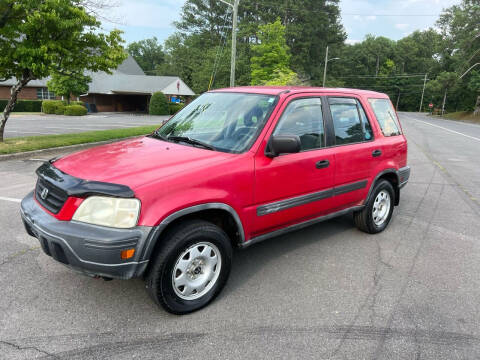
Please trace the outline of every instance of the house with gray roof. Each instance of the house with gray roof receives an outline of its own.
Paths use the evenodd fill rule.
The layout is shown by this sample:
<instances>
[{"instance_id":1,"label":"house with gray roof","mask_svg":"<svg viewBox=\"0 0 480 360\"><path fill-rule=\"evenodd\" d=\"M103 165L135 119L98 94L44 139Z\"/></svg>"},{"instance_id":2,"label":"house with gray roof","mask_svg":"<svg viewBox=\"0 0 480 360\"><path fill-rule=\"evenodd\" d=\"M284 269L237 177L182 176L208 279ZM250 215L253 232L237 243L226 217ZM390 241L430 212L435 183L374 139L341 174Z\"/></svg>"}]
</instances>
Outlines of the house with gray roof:
<instances>
[{"instance_id":1,"label":"house with gray roof","mask_svg":"<svg viewBox=\"0 0 480 360\"><path fill-rule=\"evenodd\" d=\"M80 96L80 100L88 104L90 109L95 109L100 112L123 112L146 111L152 94L159 91L164 93L169 98L182 96L187 97L195 95L193 91L188 87L183 80L175 76L147 76L142 70L133 57L129 56L111 75L103 72L91 73L87 74L93 79L90 84L88 93ZM59 98L53 93L48 91L47 86L48 78L32 81L23 89L19 96L19 99L39 100ZM10 95L10 87L15 83L15 79L11 79L4 82L0 82L0 99L8 99Z\"/></svg>"}]
</instances>

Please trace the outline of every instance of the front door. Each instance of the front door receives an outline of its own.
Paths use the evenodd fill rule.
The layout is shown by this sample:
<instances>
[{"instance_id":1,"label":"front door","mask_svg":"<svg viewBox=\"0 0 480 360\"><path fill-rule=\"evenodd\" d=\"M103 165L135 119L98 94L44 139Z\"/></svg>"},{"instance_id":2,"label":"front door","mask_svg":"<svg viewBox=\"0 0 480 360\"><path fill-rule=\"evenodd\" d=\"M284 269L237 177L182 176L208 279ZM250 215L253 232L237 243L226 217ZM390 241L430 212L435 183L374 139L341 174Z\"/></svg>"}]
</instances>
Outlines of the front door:
<instances>
[{"instance_id":1,"label":"front door","mask_svg":"<svg viewBox=\"0 0 480 360\"><path fill-rule=\"evenodd\" d=\"M307 97L303 95L290 98L283 106L280 112L281 115L275 126L272 135L298 135L301 141L301 152L293 154L282 154L273 158L267 157L262 146L255 157L255 192L256 218L253 236L268 232L327 213L332 204L331 200L335 169L335 160L334 149L326 148L326 141L322 101L320 97Z\"/></svg>"}]
</instances>

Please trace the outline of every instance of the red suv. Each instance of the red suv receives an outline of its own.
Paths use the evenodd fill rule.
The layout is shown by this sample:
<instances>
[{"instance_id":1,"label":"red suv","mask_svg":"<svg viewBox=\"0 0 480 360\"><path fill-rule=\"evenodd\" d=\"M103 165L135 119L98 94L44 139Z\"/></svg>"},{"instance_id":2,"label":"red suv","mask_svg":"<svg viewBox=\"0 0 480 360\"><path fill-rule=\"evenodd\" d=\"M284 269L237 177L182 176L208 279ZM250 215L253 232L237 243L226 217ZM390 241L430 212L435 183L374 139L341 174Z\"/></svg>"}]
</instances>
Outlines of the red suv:
<instances>
[{"instance_id":1,"label":"red suv","mask_svg":"<svg viewBox=\"0 0 480 360\"><path fill-rule=\"evenodd\" d=\"M385 229L400 198L400 190L408 181L410 169L407 165L407 143L388 95L362 90L314 88L245 87L211 91L199 97L150 135L93 148L45 163L37 170L38 180L35 191L26 196L21 205L22 216L27 232L38 239L45 253L73 269L94 277L126 279L143 276L152 299L170 312L180 314L197 310L212 301L225 285L230 271L233 247L242 247L343 214L352 213L357 227L368 233L378 233Z\"/></svg>"}]
</instances>

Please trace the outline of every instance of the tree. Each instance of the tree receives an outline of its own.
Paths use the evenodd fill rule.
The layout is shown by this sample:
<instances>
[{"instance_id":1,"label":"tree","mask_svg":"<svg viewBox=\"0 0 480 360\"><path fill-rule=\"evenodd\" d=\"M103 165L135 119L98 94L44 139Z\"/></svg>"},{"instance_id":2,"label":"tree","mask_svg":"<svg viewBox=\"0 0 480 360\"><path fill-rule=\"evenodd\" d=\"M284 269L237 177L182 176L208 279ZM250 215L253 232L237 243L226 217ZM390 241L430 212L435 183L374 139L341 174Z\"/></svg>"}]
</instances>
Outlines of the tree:
<instances>
[{"instance_id":1,"label":"tree","mask_svg":"<svg viewBox=\"0 0 480 360\"><path fill-rule=\"evenodd\" d=\"M289 69L286 69L286 71L282 71L276 70L274 73L274 75L271 80L267 81L264 85L271 86L299 86L304 84L303 82L296 73Z\"/></svg>"},{"instance_id":2,"label":"tree","mask_svg":"<svg viewBox=\"0 0 480 360\"><path fill-rule=\"evenodd\" d=\"M236 81L237 85L246 85L251 83L251 67L252 47L259 42L259 26L274 22L279 18L285 27L286 44L291 48L292 57L290 61L291 69L314 82L322 79L322 64L326 48L329 44L331 53L336 56L336 48L341 46L346 37L344 30L340 22L339 0L320 1L316 0L283 0L277 3L271 1L266 3L253 0L241 0L239 8L239 21L237 37L237 58ZM181 12L179 21L175 23L178 31L175 37L181 41L174 47L176 56L165 46L166 62L158 68L163 73L182 72L182 77L195 79L199 82L191 87L197 92L205 91L208 87L216 57L221 60L221 71L217 71L215 85L222 86L228 84L229 72L223 72L223 67L229 65L229 55L221 51L219 56L207 54L208 50L228 49L229 43L223 48L224 39L231 37L232 19L230 8L218 0L186 0ZM198 67L199 60L205 60L206 66ZM184 58L177 55L181 53L190 55ZM197 76L200 71L202 76Z\"/></svg>"},{"instance_id":3,"label":"tree","mask_svg":"<svg viewBox=\"0 0 480 360\"><path fill-rule=\"evenodd\" d=\"M119 30L114 30L107 34L99 32L101 23L81 6L80 1L68 0L24 0L13 2L12 10L16 16L9 17L0 31L0 79L16 78L16 83L11 89L11 96L0 118L0 142L3 141L5 125L21 91L31 80L44 78L52 74L56 74L68 76L83 74L85 70L110 72L117 67L127 56L122 46L123 41Z\"/></svg>"},{"instance_id":4,"label":"tree","mask_svg":"<svg viewBox=\"0 0 480 360\"><path fill-rule=\"evenodd\" d=\"M446 71L442 72L437 76L436 80L440 86L440 89L444 92L442 104L442 115L444 114L445 108L446 98L448 90L454 86L457 82L458 80L458 76L456 73L450 72L444 72Z\"/></svg>"},{"instance_id":5,"label":"tree","mask_svg":"<svg viewBox=\"0 0 480 360\"><path fill-rule=\"evenodd\" d=\"M162 45L159 43L157 37L152 38L130 43L127 47L127 51L137 62L144 72L152 72L160 65L164 62L165 55L163 51Z\"/></svg>"},{"instance_id":6,"label":"tree","mask_svg":"<svg viewBox=\"0 0 480 360\"><path fill-rule=\"evenodd\" d=\"M444 41L444 48L442 61L445 71L455 72L460 76L475 63L480 62L480 4L478 0L463 0L458 4L445 9L437 22L437 26L440 30ZM459 88L456 92L457 101L464 104L463 107L471 107L477 99L477 94L471 91L468 86L464 86ZM471 72L463 78L464 84L467 85L471 76Z\"/></svg>"},{"instance_id":7,"label":"tree","mask_svg":"<svg viewBox=\"0 0 480 360\"><path fill-rule=\"evenodd\" d=\"M169 108L167 100L165 95L161 92L155 92L151 97L149 107L149 114L152 115L168 115L169 113Z\"/></svg>"},{"instance_id":8,"label":"tree","mask_svg":"<svg viewBox=\"0 0 480 360\"><path fill-rule=\"evenodd\" d=\"M480 115L480 72L476 71L472 71L471 77L470 81L468 85L469 89L474 92L477 96L477 98L474 111L474 115Z\"/></svg>"},{"instance_id":9,"label":"tree","mask_svg":"<svg viewBox=\"0 0 480 360\"><path fill-rule=\"evenodd\" d=\"M88 92L89 88L89 84L91 81L91 77L80 73L74 73L69 75L53 74L51 78L47 83L48 89L58 95L63 96L66 100L69 105L70 99L72 95L77 97Z\"/></svg>"},{"instance_id":10,"label":"tree","mask_svg":"<svg viewBox=\"0 0 480 360\"><path fill-rule=\"evenodd\" d=\"M273 81L278 74L285 74L290 77L295 73L289 68L290 57L289 48L286 43L285 34L285 28L281 23L279 18L273 23L260 26L258 34L259 43L253 46L252 49L254 55L251 59L251 85L261 85Z\"/></svg>"}]
</instances>

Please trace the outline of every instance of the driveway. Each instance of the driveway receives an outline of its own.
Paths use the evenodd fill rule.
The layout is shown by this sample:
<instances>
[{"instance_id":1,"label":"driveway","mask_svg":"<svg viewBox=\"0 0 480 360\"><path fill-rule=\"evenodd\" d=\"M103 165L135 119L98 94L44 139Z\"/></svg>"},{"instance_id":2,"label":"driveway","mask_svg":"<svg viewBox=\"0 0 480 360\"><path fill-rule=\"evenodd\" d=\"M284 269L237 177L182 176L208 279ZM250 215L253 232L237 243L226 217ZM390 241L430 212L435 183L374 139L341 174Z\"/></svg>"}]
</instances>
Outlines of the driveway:
<instances>
[{"instance_id":1,"label":"driveway","mask_svg":"<svg viewBox=\"0 0 480 360\"><path fill-rule=\"evenodd\" d=\"M156 116L141 114L115 113L99 113L83 116L43 115L16 115L11 116L6 125L5 134L6 138L29 136L74 133L89 131L100 130L134 127L149 125L161 125L162 121L169 118L169 116Z\"/></svg>"},{"instance_id":2,"label":"driveway","mask_svg":"<svg viewBox=\"0 0 480 360\"><path fill-rule=\"evenodd\" d=\"M40 250L38 241L25 233L20 218L18 201L35 186L34 170L41 164L37 161L17 160L0 162L0 289L0 358L9 359L283 359L480 359L480 156L480 126L434 120L418 114L401 114L402 123L409 142L409 161L412 171L410 182L402 191L401 201L387 230L377 235L369 235L356 230L349 215L260 243L242 251L235 251L231 278L220 297L205 309L186 316L174 316L155 306L146 294L142 280L104 282L79 275L51 259Z\"/></svg>"}]
</instances>

